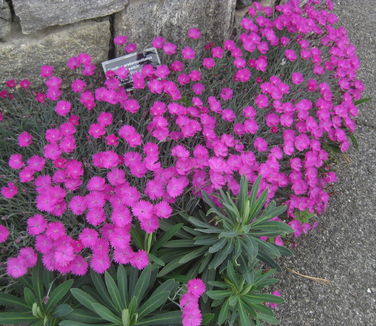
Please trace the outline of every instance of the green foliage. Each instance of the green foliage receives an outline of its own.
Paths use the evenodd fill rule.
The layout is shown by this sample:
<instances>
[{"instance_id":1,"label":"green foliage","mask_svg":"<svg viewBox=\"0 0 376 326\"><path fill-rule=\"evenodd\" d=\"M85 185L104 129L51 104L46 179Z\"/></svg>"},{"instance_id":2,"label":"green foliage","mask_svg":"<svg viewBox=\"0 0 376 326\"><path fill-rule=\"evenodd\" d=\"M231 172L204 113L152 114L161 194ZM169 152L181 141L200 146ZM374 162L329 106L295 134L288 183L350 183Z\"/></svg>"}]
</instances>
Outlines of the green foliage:
<instances>
[{"instance_id":1,"label":"green foliage","mask_svg":"<svg viewBox=\"0 0 376 326\"><path fill-rule=\"evenodd\" d=\"M273 311L263 303L283 303L283 299L277 296L266 294L261 292L264 288L277 282L277 280L272 278L274 270L270 270L266 272L258 271L255 275L253 282L247 282L241 275L237 274L235 269L232 263L228 262L226 271L222 281L210 281L209 284L216 289L207 292L207 296L213 300L211 305L216 312L216 325L237 325L241 326L262 325L263 321L273 324L277 324L280 322L274 316Z\"/></svg>"},{"instance_id":2,"label":"green foliage","mask_svg":"<svg viewBox=\"0 0 376 326\"><path fill-rule=\"evenodd\" d=\"M286 206L277 206L273 201L264 208L267 197L267 189L258 196L259 191L260 177L253 186L249 196L248 191L248 184L244 176L241 180L240 194L235 202L229 194L221 191L219 198L222 207L217 206L204 192L203 196L204 200L209 206L207 213L197 217L190 216L185 213L181 213L182 218L190 225L184 226L178 224L166 223L160 226L164 230L174 230L173 239L164 242L159 258L167 263L158 274L163 277L176 269L182 270L189 265L187 276L194 277L198 274L204 273L204 280L213 279L207 274L217 269L221 272L226 268L228 261L233 261L238 265L244 278L250 283L253 278L251 269L259 259L274 268L280 269L275 259L283 255L292 254L288 249L260 240L261 236L275 237L293 232L286 223L270 220L280 215L286 210Z\"/></svg>"},{"instance_id":3,"label":"green foliage","mask_svg":"<svg viewBox=\"0 0 376 326\"><path fill-rule=\"evenodd\" d=\"M315 217L317 215L314 213L312 213L307 210L304 211L296 210L294 213L296 217L297 221L298 219L302 224L309 223L311 218Z\"/></svg>"},{"instance_id":4,"label":"green foliage","mask_svg":"<svg viewBox=\"0 0 376 326\"><path fill-rule=\"evenodd\" d=\"M71 293L80 305L80 308L75 309L68 315L65 320L59 323L60 326L106 325L133 326L140 325L179 325L181 321L181 312L170 308L162 311L161 308L166 306L171 292L176 288L176 284L174 280L167 280L160 284L156 285L156 277L157 271L153 266L149 266L140 273L136 269L119 265L116 272L116 275L112 275L107 271L103 277L95 273L91 272L91 285L71 289Z\"/></svg>"},{"instance_id":5,"label":"green foliage","mask_svg":"<svg viewBox=\"0 0 376 326\"><path fill-rule=\"evenodd\" d=\"M73 284L74 280L67 280L59 284L54 277L53 273L43 270L40 263L32 271L32 277L21 277L20 281L24 286L23 297L2 293L0 295L0 304L15 310L13 311L0 312L0 324L3 325L19 323L24 323L28 325L39 326L56 326L60 320L73 311L71 307L64 303L69 297L69 291Z\"/></svg>"},{"instance_id":6,"label":"green foliage","mask_svg":"<svg viewBox=\"0 0 376 326\"><path fill-rule=\"evenodd\" d=\"M359 105L365 103L366 103L372 100L372 98L363 98L354 102L355 105Z\"/></svg>"}]
</instances>

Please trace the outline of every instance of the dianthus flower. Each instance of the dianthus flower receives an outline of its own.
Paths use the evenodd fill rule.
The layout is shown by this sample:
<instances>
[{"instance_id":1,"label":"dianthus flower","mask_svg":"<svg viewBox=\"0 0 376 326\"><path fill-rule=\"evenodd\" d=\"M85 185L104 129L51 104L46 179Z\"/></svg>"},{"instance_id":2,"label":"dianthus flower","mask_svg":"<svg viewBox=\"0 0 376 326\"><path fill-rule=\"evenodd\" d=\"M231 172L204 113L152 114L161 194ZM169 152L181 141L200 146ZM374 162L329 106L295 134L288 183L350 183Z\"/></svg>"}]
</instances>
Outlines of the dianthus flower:
<instances>
[{"instance_id":1,"label":"dianthus flower","mask_svg":"<svg viewBox=\"0 0 376 326\"><path fill-rule=\"evenodd\" d=\"M168 42L163 44L163 50L166 55L172 55L176 53L176 48L177 48L175 44Z\"/></svg>"},{"instance_id":2,"label":"dianthus flower","mask_svg":"<svg viewBox=\"0 0 376 326\"><path fill-rule=\"evenodd\" d=\"M214 59L210 58L204 58L202 62L203 67L207 69L211 69L215 67L216 64L215 63Z\"/></svg>"},{"instance_id":3,"label":"dianthus flower","mask_svg":"<svg viewBox=\"0 0 376 326\"><path fill-rule=\"evenodd\" d=\"M48 223L45 218L41 215L39 214L37 214L27 219L27 230L29 234L34 236L40 234L44 232L46 228Z\"/></svg>"},{"instance_id":4,"label":"dianthus flower","mask_svg":"<svg viewBox=\"0 0 376 326\"><path fill-rule=\"evenodd\" d=\"M8 238L9 236L9 232L8 228L3 225L0 225L0 243L4 243Z\"/></svg>"},{"instance_id":5,"label":"dianthus flower","mask_svg":"<svg viewBox=\"0 0 376 326\"><path fill-rule=\"evenodd\" d=\"M18 190L14 183L8 181L7 186L3 186L1 189L1 193L5 198L10 199L14 197L18 192Z\"/></svg>"},{"instance_id":6,"label":"dianthus flower","mask_svg":"<svg viewBox=\"0 0 376 326\"><path fill-rule=\"evenodd\" d=\"M194 39L199 39L201 37L201 33L200 29L196 28L191 28L189 29L187 34L189 38Z\"/></svg>"},{"instance_id":7,"label":"dianthus flower","mask_svg":"<svg viewBox=\"0 0 376 326\"><path fill-rule=\"evenodd\" d=\"M286 58L290 61L294 61L297 60L297 56L295 51L290 49L286 49L288 50L285 50L285 54Z\"/></svg>"},{"instance_id":8,"label":"dianthus flower","mask_svg":"<svg viewBox=\"0 0 376 326\"><path fill-rule=\"evenodd\" d=\"M51 77L53 72L54 68L53 66L43 65L42 67L41 65L40 71L40 75L42 78L46 78Z\"/></svg>"},{"instance_id":9,"label":"dianthus flower","mask_svg":"<svg viewBox=\"0 0 376 326\"><path fill-rule=\"evenodd\" d=\"M55 107L55 111L58 115L62 116L66 116L71 110L72 105L71 104L69 101L64 101L62 100L58 102L57 103Z\"/></svg>"},{"instance_id":10,"label":"dianthus flower","mask_svg":"<svg viewBox=\"0 0 376 326\"><path fill-rule=\"evenodd\" d=\"M18 136L17 140L20 147L28 147L32 142L32 138L31 134L25 131Z\"/></svg>"},{"instance_id":11,"label":"dianthus flower","mask_svg":"<svg viewBox=\"0 0 376 326\"><path fill-rule=\"evenodd\" d=\"M20 257L16 257L14 258L9 258L7 261L7 274L14 278L18 278L24 276L27 272L27 267L26 267L24 259L23 259Z\"/></svg>"},{"instance_id":12,"label":"dianthus flower","mask_svg":"<svg viewBox=\"0 0 376 326\"><path fill-rule=\"evenodd\" d=\"M182 311L183 311L182 316L182 326L197 326L201 325L202 315L200 311L198 302L200 297L206 291L205 285L201 279L194 279L189 281L187 285L188 291L181 297L180 304Z\"/></svg>"}]
</instances>

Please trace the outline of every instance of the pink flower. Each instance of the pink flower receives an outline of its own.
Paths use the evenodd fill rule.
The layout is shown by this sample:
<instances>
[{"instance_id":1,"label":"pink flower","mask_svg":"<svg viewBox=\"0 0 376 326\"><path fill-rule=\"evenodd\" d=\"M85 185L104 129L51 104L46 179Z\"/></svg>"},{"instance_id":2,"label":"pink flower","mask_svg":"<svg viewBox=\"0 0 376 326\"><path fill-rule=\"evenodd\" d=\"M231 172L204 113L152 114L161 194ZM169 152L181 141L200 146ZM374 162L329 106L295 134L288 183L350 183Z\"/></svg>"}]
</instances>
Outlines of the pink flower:
<instances>
[{"instance_id":1,"label":"pink flower","mask_svg":"<svg viewBox=\"0 0 376 326\"><path fill-rule=\"evenodd\" d=\"M44 168L45 163L45 159L37 155L34 155L28 159L27 163L29 168L30 168L34 171L39 172L43 170Z\"/></svg>"},{"instance_id":2,"label":"pink flower","mask_svg":"<svg viewBox=\"0 0 376 326\"><path fill-rule=\"evenodd\" d=\"M114 44L119 45L123 45L128 42L128 37L123 35L117 35L114 39Z\"/></svg>"},{"instance_id":3,"label":"pink flower","mask_svg":"<svg viewBox=\"0 0 376 326\"><path fill-rule=\"evenodd\" d=\"M211 49L212 53L212 56L215 58L222 58L224 54L224 50L220 47L215 47Z\"/></svg>"},{"instance_id":4,"label":"pink flower","mask_svg":"<svg viewBox=\"0 0 376 326\"><path fill-rule=\"evenodd\" d=\"M289 224L289 225L294 231L293 235L296 237L300 237L302 235L303 231L303 229L300 221L298 220L293 220L287 224Z\"/></svg>"},{"instance_id":5,"label":"pink flower","mask_svg":"<svg viewBox=\"0 0 376 326\"><path fill-rule=\"evenodd\" d=\"M58 77L55 76L51 76L50 78L45 81L45 85L50 89L58 90L61 87L62 83L62 79Z\"/></svg>"},{"instance_id":6,"label":"pink flower","mask_svg":"<svg viewBox=\"0 0 376 326\"><path fill-rule=\"evenodd\" d=\"M226 101L232 99L233 95L233 90L230 88L222 88L221 93L220 95L222 99Z\"/></svg>"},{"instance_id":7,"label":"pink flower","mask_svg":"<svg viewBox=\"0 0 376 326\"><path fill-rule=\"evenodd\" d=\"M189 280L187 284L188 292L192 294L197 297L199 297L203 295L205 293L206 289L204 282L200 279L196 278L196 279Z\"/></svg>"},{"instance_id":8,"label":"pink flower","mask_svg":"<svg viewBox=\"0 0 376 326\"><path fill-rule=\"evenodd\" d=\"M105 127L100 124L94 123L90 125L88 133L89 133L89 135L96 139L97 139L106 134L106 132Z\"/></svg>"},{"instance_id":9,"label":"pink flower","mask_svg":"<svg viewBox=\"0 0 376 326\"><path fill-rule=\"evenodd\" d=\"M79 241L80 240L84 247L88 248L92 248L95 244L98 238L98 232L93 229L88 228L84 228L78 237Z\"/></svg>"},{"instance_id":10,"label":"pink flower","mask_svg":"<svg viewBox=\"0 0 376 326\"><path fill-rule=\"evenodd\" d=\"M85 90L86 84L83 80L79 79L75 79L71 84L71 87L72 91L76 93L80 93Z\"/></svg>"},{"instance_id":11,"label":"pink flower","mask_svg":"<svg viewBox=\"0 0 376 326\"><path fill-rule=\"evenodd\" d=\"M184 69L184 65L183 62L177 60L172 62L170 68L172 71L179 72L183 70Z\"/></svg>"},{"instance_id":12,"label":"pink flower","mask_svg":"<svg viewBox=\"0 0 376 326\"><path fill-rule=\"evenodd\" d=\"M70 262L71 273L78 276L82 276L86 274L88 269L88 264L84 258L80 256L75 256L75 257L71 263Z\"/></svg>"},{"instance_id":13,"label":"pink flower","mask_svg":"<svg viewBox=\"0 0 376 326\"><path fill-rule=\"evenodd\" d=\"M8 238L9 236L9 232L8 228L3 225L0 225L0 243L4 243Z\"/></svg>"},{"instance_id":14,"label":"pink flower","mask_svg":"<svg viewBox=\"0 0 376 326\"><path fill-rule=\"evenodd\" d=\"M96 272L100 274L102 274L110 267L111 263L111 262L108 255L100 254L96 254L94 253L90 262L90 265L92 269Z\"/></svg>"},{"instance_id":15,"label":"pink flower","mask_svg":"<svg viewBox=\"0 0 376 326\"><path fill-rule=\"evenodd\" d=\"M28 89L31 84L29 80L25 79L23 80L21 80L19 84L21 88Z\"/></svg>"},{"instance_id":16,"label":"pink flower","mask_svg":"<svg viewBox=\"0 0 376 326\"><path fill-rule=\"evenodd\" d=\"M106 112L101 112L99 115L97 120L100 126L105 127L111 125L113 121L113 118L112 113Z\"/></svg>"},{"instance_id":17,"label":"pink flower","mask_svg":"<svg viewBox=\"0 0 376 326\"><path fill-rule=\"evenodd\" d=\"M148 255L147 255L146 251L142 250L138 250L133 256L130 261L130 263L133 267L138 269L141 270L145 268L149 263Z\"/></svg>"},{"instance_id":18,"label":"pink flower","mask_svg":"<svg viewBox=\"0 0 376 326\"><path fill-rule=\"evenodd\" d=\"M163 44L163 51L164 51L166 55L172 55L176 53L176 48L177 48L175 44L168 42Z\"/></svg>"},{"instance_id":19,"label":"pink flower","mask_svg":"<svg viewBox=\"0 0 376 326\"><path fill-rule=\"evenodd\" d=\"M224 109L226 110L223 110L221 115L223 120L225 121L232 122L235 120L236 116L233 110L229 109Z\"/></svg>"},{"instance_id":20,"label":"pink flower","mask_svg":"<svg viewBox=\"0 0 376 326\"><path fill-rule=\"evenodd\" d=\"M257 151L262 152L266 152L267 150L268 144L266 140L260 137L257 137L254 141L254 146Z\"/></svg>"},{"instance_id":21,"label":"pink flower","mask_svg":"<svg viewBox=\"0 0 376 326\"><path fill-rule=\"evenodd\" d=\"M62 135L59 129L47 129L45 133L45 139L50 143L56 143L61 139Z\"/></svg>"},{"instance_id":22,"label":"pink flower","mask_svg":"<svg viewBox=\"0 0 376 326\"><path fill-rule=\"evenodd\" d=\"M97 191L92 191L88 193L85 198L86 198L87 207L90 209L93 208L97 208L104 207L106 199L105 195L103 192Z\"/></svg>"},{"instance_id":23,"label":"pink flower","mask_svg":"<svg viewBox=\"0 0 376 326\"><path fill-rule=\"evenodd\" d=\"M129 232L129 228L125 227L124 227L117 226L113 227L112 233L109 239L110 242L112 247L118 249L126 249L130 247L130 243L131 237Z\"/></svg>"},{"instance_id":24,"label":"pink flower","mask_svg":"<svg viewBox=\"0 0 376 326\"><path fill-rule=\"evenodd\" d=\"M21 183L24 183L32 181L34 179L34 175L35 171L29 167L24 167L19 173L19 178Z\"/></svg>"},{"instance_id":25,"label":"pink flower","mask_svg":"<svg viewBox=\"0 0 376 326\"><path fill-rule=\"evenodd\" d=\"M46 99L46 95L42 93L38 92L40 93L37 93L35 97L36 101L40 103L44 103L45 99Z\"/></svg>"},{"instance_id":26,"label":"pink flower","mask_svg":"<svg viewBox=\"0 0 376 326\"><path fill-rule=\"evenodd\" d=\"M119 139L115 134L111 134L107 136L106 137L106 141L107 145L116 147L119 143Z\"/></svg>"},{"instance_id":27,"label":"pink flower","mask_svg":"<svg viewBox=\"0 0 376 326\"><path fill-rule=\"evenodd\" d=\"M201 83L196 83L192 85L192 89L195 94L197 95L201 95L205 90L205 86Z\"/></svg>"},{"instance_id":28,"label":"pink flower","mask_svg":"<svg viewBox=\"0 0 376 326\"><path fill-rule=\"evenodd\" d=\"M162 218L168 218L170 217L172 213L172 209L170 205L166 201L162 201L154 205L154 212L157 217Z\"/></svg>"},{"instance_id":29,"label":"pink flower","mask_svg":"<svg viewBox=\"0 0 376 326\"><path fill-rule=\"evenodd\" d=\"M132 205L132 213L137 217L140 219L150 219L153 215L153 204L149 202L142 200L141 200Z\"/></svg>"},{"instance_id":30,"label":"pink flower","mask_svg":"<svg viewBox=\"0 0 376 326\"><path fill-rule=\"evenodd\" d=\"M246 67L247 63L245 59L240 57L238 57L234 59L233 64L236 68L241 69Z\"/></svg>"},{"instance_id":31,"label":"pink flower","mask_svg":"<svg viewBox=\"0 0 376 326\"><path fill-rule=\"evenodd\" d=\"M32 138L31 134L25 131L18 136L17 140L20 147L28 147L32 142Z\"/></svg>"},{"instance_id":32,"label":"pink flower","mask_svg":"<svg viewBox=\"0 0 376 326\"><path fill-rule=\"evenodd\" d=\"M46 254L52 250L53 244L50 238L43 234L39 234L41 235L37 235L35 241L35 246L36 250L43 254Z\"/></svg>"},{"instance_id":33,"label":"pink flower","mask_svg":"<svg viewBox=\"0 0 376 326\"><path fill-rule=\"evenodd\" d=\"M79 57L72 57L67 60L67 67L72 70L73 70L77 69L80 65L78 58Z\"/></svg>"},{"instance_id":34,"label":"pink flower","mask_svg":"<svg viewBox=\"0 0 376 326\"><path fill-rule=\"evenodd\" d=\"M106 182L104 178L98 176L94 176L90 178L87 185L87 189L90 191L103 191L105 188L105 184Z\"/></svg>"},{"instance_id":35,"label":"pink flower","mask_svg":"<svg viewBox=\"0 0 376 326\"><path fill-rule=\"evenodd\" d=\"M249 80L251 76L251 72L246 68L238 70L235 74L234 77L235 80L241 82L245 82L249 81Z\"/></svg>"},{"instance_id":36,"label":"pink flower","mask_svg":"<svg viewBox=\"0 0 376 326\"><path fill-rule=\"evenodd\" d=\"M137 51L137 45L134 43L130 43L126 45L124 49L126 51L124 52L131 53Z\"/></svg>"},{"instance_id":37,"label":"pink flower","mask_svg":"<svg viewBox=\"0 0 376 326\"><path fill-rule=\"evenodd\" d=\"M66 231L63 223L61 222L52 222L47 225L46 233L45 234L52 240L57 240L62 237L66 235Z\"/></svg>"},{"instance_id":38,"label":"pink flower","mask_svg":"<svg viewBox=\"0 0 376 326\"><path fill-rule=\"evenodd\" d=\"M184 47L182 50L182 55L185 60L193 60L195 57L195 53L194 49L193 49L189 47Z\"/></svg>"},{"instance_id":39,"label":"pink flower","mask_svg":"<svg viewBox=\"0 0 376 326\"><path fill-rule=\"evenodd\" d=\"M10 199L14 197L18 192L18 190L16 186L12 182L8 182L7 184L8 185L1 188L1 193L5 198Z\"/></svg>"},{"instance_id":40,"label":"pink flower","mask_svg":"<svg viewBox=\"0 0 376 326\"><path fill-rule=\"evenodd\" d=\"M175 198L183 194L185 188L188 186L189 182L187 178L188 177L182 176L178 177L175 177L170 179L167 186L167 192L171 197Z\"/></svg>"},{"instance_id":41,"label":"pink flower","mask_svg":"<svg viewBox=\"0 0 376 326\"><path fill-rule=\"evenodd\" d=\"M136 99L128 99L130 100L126 100L124 105L124 109L129 112L134 113L135 113L139 110L140 106L140 105Z\"/></svg>"},{"instance_id":42,"label":"pink flower","mask_svg":"<svg viewBox=\"0 0 376 326\"><path fill-rule=\"evenodd\" d=\"M203 67L207 69L211 69L215 67L216 64L215 63L214 59L210 58L204 58L202 62Z\"/></svg>"},{"instance_id":43,"label":"pink flower","mask_svg":"<svg viewBox=\"0 0 376 326\"><path fill-rule=\"evenodd\" d=\"M128 208L124 206L118 207L119 206L115 206L113 209L111 216L111 219L114 225L118 227L124 227L130 225L132 222L132 217Z\"/></svg>"},{"instance_id":44,"label":"pink flower","mask_svg":"<svg viewBox=\"0 0 376 326\"><path fill-rule=\"evenodd\" d=\"M82 196L73 196L70 201L69 203L69 207L73 214L77 215L81 215L85 212L87 208L87 204L86 197Z\"/></svg>"},{"instance_id":45,"label":"pink flower","mask_svg":"<svg viewBox=\"0 0 376 326\"><path fill-rule=\"evenodd\" d=\"M293 61L297 60L297 55L295 51L290 49L286 49L288 50L285 50L285 55L288 60L293 62Z\"/></svg>"},{"instance_id":46,"label":"pink flower","mask_svg":"<svg viewBox=\"0 0 376 326\"><path fill-rule=\"evenodd\" d=\"M265 108L269 106L269 100L267 96L263 94L259 94L256 98L255 101L256 105L260 108Z\"/></svg>"},{"instance_id":47,"label":"pink flower","mask_svg":"<svg viewBox=\"0 0 376 326\"><path fill-rule=\"evenodd\" d=\"M37 263L38 257L33 248L29 247L25 247L20 250L18 257L24 261L24 264L26 268L30 268L34 267Z\"/></svg>"},{"instance_id":48,"label":"pink flower","mask_svg":"<svg viewBox=\"0 0 376 326\"><path fill-rule=\"evenodd\" d=\"M199 39L201 37L201 33L200 29L196 28L190 28L188 31L187 36L192 39Z\"/></svg>"},{"instance_id":49,"label":"pink flower","mask_svg":"<svg viewBox=\"0 0 376 326\"><path fill-rule=\"evenodd\" d=\"M165 40L164 38L159 36L160 37L155 37L152 41L152 46L158 49L159 48L163 48L164 42L165 44Z\"/></svg>"},{"instance_id":50,"label":"pink flower","mask_svg":"<svg viewBox=\"0 0 376 326\"><path fill-rule=\"evenodd\" d=\"M187 293L182 296L180 301L180 305L183 311L182 316L182 326L197 326L201 325L202 315L199 309L199 299L201 295L205 292L205 285L201 279L194 279L189 281L187 285L188 289Z\"/></svg>"},{"instance_id":51,"label":"pink flower","mask_svg":"<svg viewBox=\"0 0 376 326\"><path fill-rule=\"evenodd\" d=\"M198 70L192 70L189 74L190 79L193 81L197 81L201 80L201 72Z\"/></svg>"},{"instance_id":52,"label":"pink flower","mask_svg":"<svg viewBox=\"0 0 376 326\"><path fill-rule=\"evenodd\" d=\"M44 157L53 160L55 160L59 158L61 154L61 151L58 145L56 144L48 144L44 146Z\"/></svg>"},{"instance_id":53,"label":"pink flower","mask_svg":"<svg viewBox=\"0 0 376 326\"><path fill-rule=\"evenodd\" d=\"M295 148L299 151L302 151L308 148L310 143L310 141L309 137L305 134L301 134L297 136L296 135L294 146L295 144Z\"/></svg>"},{"instance_id":54,"label":"pink flower","mask_svg":"<svg viewBox=\"0 0 376 326\"><path fill-rule=\"evenodd\" d=\"M104 222L106 219L105 211L104 211L103 207L94 207L90 209L89 209L86 215L86 218L87 222L94 226L97 226Z\"/></svg>"},{"instance_id":55,"label":"pink flower","mask_svg":"<svg viewBox=\"0 0 376 326\"><path fill-rule=\"evenodd\" d=\"M48 223L42 215L38 214L35 215L27 219L27 230L29 234L34 236L40 234L44 232L46 228Z\"/></svg>"},{"instance_id":56,"label":"pink flower","mask_svg":"<svg viewBox=\"0 0 376 326\"><path fill-rule=\"evenodd\" d=\"M40 71L40 75L42 78L46 78L51 77L53 72L54 68L53 66L43 65L45 66L41 66Z\"/></svg>"},{"instance_id":57,"label":"pink flower","mask_svg":"<svg viewBox=\"0 0 376 326\"><path fill-rule=\"evenodd\" d=\"M90 55L86 53L80 53L77 58L79 63L83 65L87 65L86 66L91 64L92 63L92 59Z\"/></svg>"},{"instance_id":58,"label":"pink flower","mask_svg":"<svg viewBox=\"0 0 376 326\"><path fill-rule=\"evenodd\" d=\"M302 73L297 72L293 72L291 77L292 79L293 84L298 85L304 82L304 78Z\"/></svg>"},{"instance_id":59,"label":"pink flower","mask_svg":"<svg viewBox=\"0 0 376 326\"><path fill-rule=\"evenodd\" d=\"M12 277L14 278L18 278L24 276L27 272L27 266L26 268L24 259L17 257L13 258L9 258L7 261L7 274Z\"/></svg>"},{"instance_id":60,"label":"pink flower","mask_svg":"<svg viewBox=\"0 0 376 326\"><path fill-rule=\"evenodd\" d=\"M105 168L109 169L117 166L120 164L119 157L115 152L111 151L106 151L104 152L99 152L93 155L92 158L94 166L101 168Z\"/></svg>"}]
</instances>

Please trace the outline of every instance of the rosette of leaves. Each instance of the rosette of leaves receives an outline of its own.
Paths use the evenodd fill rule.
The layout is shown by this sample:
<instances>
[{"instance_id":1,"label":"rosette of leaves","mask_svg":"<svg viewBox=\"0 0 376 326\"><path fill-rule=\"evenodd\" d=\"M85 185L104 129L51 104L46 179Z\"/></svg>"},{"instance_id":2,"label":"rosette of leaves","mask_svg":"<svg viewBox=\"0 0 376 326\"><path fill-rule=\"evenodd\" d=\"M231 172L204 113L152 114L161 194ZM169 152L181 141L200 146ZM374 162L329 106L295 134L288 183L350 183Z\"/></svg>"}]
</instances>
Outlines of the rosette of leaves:
<instances>
[{"instance_id":1,"label":"rosette of leaves","mask_svg":"<svg viewBox=\"0 0 376 326\"><path fill-rule=\"evenodd\" d=\"M173 271L177 274L185 274L192 277L202 273L205 280L212 279L215 274L210 272L219 269L220 273L226 268L228 260L234 262L239 268L244 278L250 283L254 278L252 268L257 261L261 260L273 268L280 269L275 259L283 255L290 255L291 251L286 248L267 241L259 240L263 236L272 237L283 236L293 231L286 223L271 220L275 217L279 216L285 212L286 206L279 206L273 201L265 205L268 192L264 191L258 196L261 178L259 177L253 185L249 195L248 181L242 176L240 184L240 192L238 197L235 201L229 193L221 191L218 197L221 207L215 204L205 192L202 197L209 207L206 214L200 211L194 217L182 212L181 217L190 225L182 226L175 233L172 239L164 243L158 254L159 258L166 264L160 272L159 276L167 275ZM169 221L161 224L161 228L167 231L177 227Z\"/></svg>"},{"instance_id":2,"label":"rosette of leaves","mask_svg":"<svg viewBox=\"0 0 376 326\"><path fill-rule=\"evenodd\" d=\"M104 277L94 272L90 272L91 283L87 285L82 285L81 288L72 288L71 293L80 305L80 307L76 308L67 316L65 320L59 323L60 326L109 325L107 326L160 325L170 325L172 326L181 324L181 312L176 310L176 306L166 304L170 295L176 288L176 284L174 280L167 280L157 286L155 285L157 271L151 265L144 269L141 273L136 269L119 265L114 276L107 272L105 273Z\"/></svg>"},{"instance_id":3,"label":"rosette of leaves","mask_svg":"<svg viewBox=\"0 0 376 326\"><path fill-rule=\"evenodd\" d=\"M73 284L74 280L67 280L59 284L54 277L54 273L42 269L40 262L32 271L31 277L23 277L18 280L23 286L23 296L19 297L14 295L2 293L0 295L0 305L10 307L13 311L0 312L0 325L16 324L20 323L33 326L55 326L67 315L73 311L68 304L63 303L68 300L70 296L69 291Z\"/></svg>"},{"instance_id":4,"label":"rosette of leaves","mask_svg":"<svg viewBox=\"0 0 376 326\"><path fill-rule=\"evenodd\" d=\"M216 321L216 325L229 325L250 326L261 325L265 322L272 324L279 324L279 322L274 316L273 311L264 303L274 303L279 304L284 302L282 298L274 295L263 293L262 290L266 287L278 282L278 280L272 278L274 271L273 269L263 273L259 268L252 283L248 282L238 274L236 272L232 264L228 262L226 271L223 275L223 281L209 281L209 283L214 289L207 292L207 296L212 299L211 307L215 310Z\"/></svg>"}]
</instances>

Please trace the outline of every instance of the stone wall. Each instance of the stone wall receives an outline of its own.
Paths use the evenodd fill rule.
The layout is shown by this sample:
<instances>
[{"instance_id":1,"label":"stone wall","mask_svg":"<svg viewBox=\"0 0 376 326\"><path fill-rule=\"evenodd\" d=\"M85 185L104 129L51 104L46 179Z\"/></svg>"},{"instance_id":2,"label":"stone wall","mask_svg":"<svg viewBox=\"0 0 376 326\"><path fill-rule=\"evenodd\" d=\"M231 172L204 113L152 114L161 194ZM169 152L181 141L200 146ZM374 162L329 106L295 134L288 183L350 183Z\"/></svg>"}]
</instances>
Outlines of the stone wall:
<instances>
[{"instance_id":1,"label":"stone wall","mask_svg":"<svg viewBox=\"0 0 376 326\"><path fill-rule=\"evenodd\" d=\"M243 8L249 4L250 0L0 0L0 83L10 79L21 79L28 78L33 81L33 76L38 76L40 66L44 64L52 65L63 74L66 70L65 63L68 58L81 52L86 52L92 55L96 64L113 57L120 53L120 49L115 49L112 40L114 36L119 34L128 35L131 41L136 42L142 47L150 43L153 37L157 35L162 35L174 42L178 42L182 40L188 28L193 27L201 28L204 36L202 42L219 41L230 35L237 11L241 16ZM270 4L275 1L264 0Z\"/></svg>"}]
</instances>

